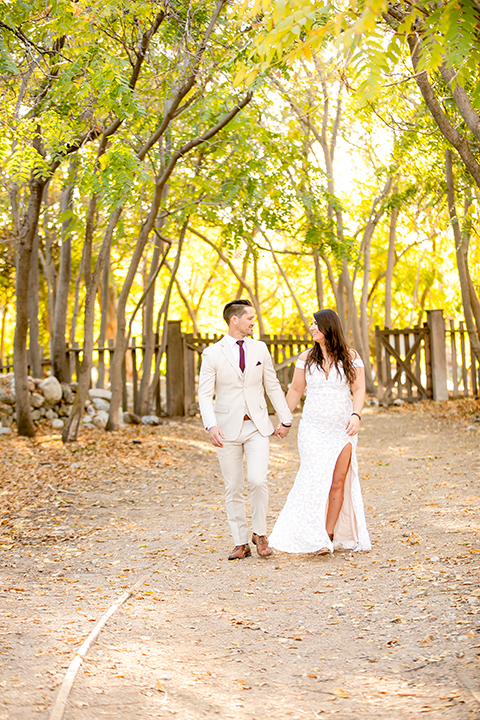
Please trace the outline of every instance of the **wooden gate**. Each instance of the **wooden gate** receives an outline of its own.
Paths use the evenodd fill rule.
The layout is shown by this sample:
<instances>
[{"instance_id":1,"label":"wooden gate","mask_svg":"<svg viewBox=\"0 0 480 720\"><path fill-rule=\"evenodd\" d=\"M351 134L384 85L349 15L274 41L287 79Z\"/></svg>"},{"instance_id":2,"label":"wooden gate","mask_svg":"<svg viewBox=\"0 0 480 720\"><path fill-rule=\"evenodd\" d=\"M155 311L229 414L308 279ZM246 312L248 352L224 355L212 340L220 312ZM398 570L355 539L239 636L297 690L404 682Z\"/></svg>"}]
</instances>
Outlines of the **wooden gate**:
<instances>
[{"instance_id":1,"label":"wooden gate","mask_svg":"<svg viewBox=\"0 0 480 720\"><path fill-rule=\"evenodd\" d=\"M392 330L387 328L382 330L377 325L375 329L378 398L380 403L385 406L393 403L395 399L411 402L433 397L430 342L430 331L426 323L421 327L408 328Z\"/></svg>"}]
</instances>

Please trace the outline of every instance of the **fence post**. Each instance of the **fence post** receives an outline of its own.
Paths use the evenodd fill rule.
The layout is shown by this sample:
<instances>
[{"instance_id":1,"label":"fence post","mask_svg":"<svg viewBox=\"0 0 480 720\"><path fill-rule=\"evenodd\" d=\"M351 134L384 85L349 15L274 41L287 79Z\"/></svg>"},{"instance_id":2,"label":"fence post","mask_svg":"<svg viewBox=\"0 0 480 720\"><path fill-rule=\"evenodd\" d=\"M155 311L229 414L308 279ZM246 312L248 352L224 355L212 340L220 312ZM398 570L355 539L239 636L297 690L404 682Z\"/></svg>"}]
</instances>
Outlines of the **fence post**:
<instances>
[{"instance_id":1,"label":"fence post","mask_svg":"<svg viewBox=\"0 0 480 720\"><path fill-rule=\"evenodd\" d=\"M434 401L444 401L449 399L447 384L447 371L446 354L445 331L445 323L442 309L427 311L427 322L430 333L430 341L432 374L433 396Z\"/></svg>"},{"instance_id":2,"label":"fence post","mask_svg":"<svg viewBox=\"0 0 480 720\"><path fill-rule=\"evenodd\" d=\"M184 374L184 347L181 329L181 321L168 321L167 328L167 346L166 350L167 366L167 414L170 416L183 416L185 413L184 400L185 391Z\"/></svg>"}]
</instances>

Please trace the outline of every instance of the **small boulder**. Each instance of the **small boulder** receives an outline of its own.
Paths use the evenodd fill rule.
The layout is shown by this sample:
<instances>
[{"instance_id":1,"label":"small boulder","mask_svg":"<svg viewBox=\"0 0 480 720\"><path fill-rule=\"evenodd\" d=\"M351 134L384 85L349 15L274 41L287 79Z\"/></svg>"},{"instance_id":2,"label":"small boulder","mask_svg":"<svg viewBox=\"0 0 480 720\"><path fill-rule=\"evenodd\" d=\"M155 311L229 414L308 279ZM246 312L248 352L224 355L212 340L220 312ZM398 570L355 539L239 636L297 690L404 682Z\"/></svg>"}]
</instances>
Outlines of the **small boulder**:
<instances>
[{"instance_id":1,"label":"small boulder","mask_svg":"<svg viewBox=\"0 0 480 720\"><path fill-rule=\"evenodd\" d=\"M27 380L27 384L28 388L31 393L35 392L36 388L36 386L34 378L30 376L28 376Z\"/></svg>"},{"instance_id":2,"label":"small boulder","mask_svg":"<svg viewBox=\"0 0 480 720\"><path fill-rule=\"evenodd\" d=\"M62 430L64 426L64 421L58 418L54 418L51 422L51 424L53 428L58 430Z\"/></svg>"},{"instance_id":3,"label":"small boulder","mask_svg":"<svg viewBox=\"0 0 480 720\"><path fill-rule=\"evenodd\" d=\"M35 421L40 420L41 416L40 410L38 409L34 409L31 414L33 420Z\"/></svg>"},{"instance_id":4,"label":"small boulder","mask_svg":"<svg viewBox=\"0 0 480 720\"><path fill-rule=\"evenodd\" d=\"M142 416L141 420L142 424L156 426L162 424L162 423L161 419L154 415L145 415L147 416Z\"/></svg>"},{"instance_id":5,"label":"small boulder","mask_svg":"<svg viewBox=\"0 0 480 720\"><path fill-rule=\"evenodd\" d=\"M14 408L10 405L1 405L0 408L0 413L4 415L13 415L15 411L14 412Z\"/></svg>"},{"instance_id":6,"label":"small boulder","mask_svg":"<svg viewBox=\"0 0 480 720\"><path fill-rule=\"evenodd\" d=\"M58 408L57 412L60 417L68 417L70 413L70 406L67 405L63 403L61 403Z\"/></svg>"},{"instance_id":7,"label":"small boulder","mask_svg":"<svg viewBox=\"0 0 480 720\"><path fill-rule=\"evenodd\" d=\"M63 385L62 386L62 397L64 402L71 405L74 401L74 395L73 391L69 385L65 384Z\"/></svg>"},{"instance_id":8,"label":"small boulder","mask_svg":"<svg viewBox=\"0 0 480 720\"><path fill-rule=\"evenodd\" d=\"M3 388L0 388L0 403L2 403L8 405L14 405L16 401L14 395L12 394L7 393Z\"/></svg>"},{"instance_id":9,"label":"small boulder","mask_svg":"<svg viewBox=\"0 0 480 720\"><path fill-rule=\"evenodd\" d=\"M50 420L56 419L58 418L58 414L51 408L49 408L45 413L45 417Z\"/></svg>"},{"instance_id":10,"label":"small boulder","mask_svg":"<svg viewBox=\"0 0 480 720\"><path fill-rule=\"evenodd\" d=\"M401 406L405 405L405 401L399 398L397 398L393 401L393 405L396 406Z\"/></svg>"},{"instance_id":11,"label":"small boulder","mask_svg":"<svg viewBox=\"0 0 480 720\"><path fill-rule=\"evenodd\" d=\"M93 417L95 414L95 408L91 404L87 406L86 407L86 411L89 416Z\"/></svg>"},{"instance_id":12,"label":"small boulder","mask_svg":"<svg viewBox=\"0 0 480 720\"><path fill-rule=\"evenodd\" d=\"M69 384L70 389L75 393L77 392L78 388L78 382L74 381Z\"/></svg>"},{"instance_id":13,"label":"small boulder","mask_svg":"<svg viewBox=\"0 0 480 720\"><path fill-rule=\"evenodd\" d=\"M12 425L13 419L11 416L5 416L0 414L0 424L6 427L10 427Z\"/></svg>"},{"instance_id":14,"label":"small boulder","mask_svg":"<svg viewBox=\"0 0 480 720\"><path fill-rule=\"evenodd\" d=\"M94 407L97 411L103 411L108 413L110 409L110 403L106 400L102 398L95 397L92 399L92 403Z\"/></svg>"},{"instance_id":15,"label":"small boulder","mask_svg":"<svg viewBox=\"0 0 480 720\"><path fill-rule=\"evenodd\" d=\"M62 388L58 380L54 376L50 376L41 383L40 388L46 400L50 405L54 405L61 401L62 397Z\"/></svg>"},{"instance_id":16,"label":"small boulder","mask_svg":"<svg viewBox=\"0 0 480 720\"><path fill-rule=\"evenodd\" d=\"M140 417L134 413L127 412L123 412L123 423L128 424L140 424L142 421Z\"/></svg>"},{"instance_id":17,"label":"small boulder","mask_svg":"<svg viewBox=\"0 0 480 720\"><path fill-rule=\"evenodd\" d=\"M88 414L83 417L81 422L85 425L93 426L92 425L92 417Z\"/></svg>"},{"instance_id":18,"label":"small boulder","mask_svg":"<svg viewBox=\"0 0 480 720\"><path fill-rule=\"evenodd\" d=\"M32 407L37 409L41 407L45 402L45 397L39 393L35 392L34 391L31 395L30 402L32 406Z\"/></svg>"},{"instance_id":19,"label":"small boulder","mask_svg":"<svg viewBox=\"0 0 480 720\"><path fill-rule=\"evenodd\" d=\"M89 396L91 399L95 398L99 398L110 401L112 397L112 392L109 390L98 388L91 388L88 392Z\"/></svg>"},{"instance_id":20,"label":"small boulder","mask_svg":"<svg viewBox=\"0 0 480 720\"><path fill-rule=\"evenodd\" d=\"M108 413L104 411L99 411L93 419L93 424L97 427L101 429L105 429L108 421Z\"/></svg>"},{"instance_id":21,"label":"small boulder","mask_svg":"<svg viewBox=\"0 0 480 720\"><path fill-rule=\"evenodd\" d=\"M10 432L12 432L10 427L0 427L0 435L7 435L12 433Z\"/></svg>"}]
</instances>

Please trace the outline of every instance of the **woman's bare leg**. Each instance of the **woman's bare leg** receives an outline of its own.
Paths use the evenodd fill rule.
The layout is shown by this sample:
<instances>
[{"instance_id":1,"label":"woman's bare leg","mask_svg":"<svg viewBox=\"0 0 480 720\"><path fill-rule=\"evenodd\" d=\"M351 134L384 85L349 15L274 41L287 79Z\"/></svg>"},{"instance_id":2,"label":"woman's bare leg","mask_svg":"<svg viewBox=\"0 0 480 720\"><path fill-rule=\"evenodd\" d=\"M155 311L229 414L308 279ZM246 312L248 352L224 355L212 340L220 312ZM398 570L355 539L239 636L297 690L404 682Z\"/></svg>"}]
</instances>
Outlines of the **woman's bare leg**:
<instances>
[{"instance_id":1,"label":"woman's bare leg","mask_svg":"<svg viewBox=\"0 0 480 720\"><path fill-rule=\"evenodd\" d=\"M350 466L352 450L352 446L350 441L342 450L337 460L333 475L331 489L329 495L329 500L326 524L326 530L332 540L335 526L343 503L345 483L346 477Z\"/></svg>"}]
</instances>

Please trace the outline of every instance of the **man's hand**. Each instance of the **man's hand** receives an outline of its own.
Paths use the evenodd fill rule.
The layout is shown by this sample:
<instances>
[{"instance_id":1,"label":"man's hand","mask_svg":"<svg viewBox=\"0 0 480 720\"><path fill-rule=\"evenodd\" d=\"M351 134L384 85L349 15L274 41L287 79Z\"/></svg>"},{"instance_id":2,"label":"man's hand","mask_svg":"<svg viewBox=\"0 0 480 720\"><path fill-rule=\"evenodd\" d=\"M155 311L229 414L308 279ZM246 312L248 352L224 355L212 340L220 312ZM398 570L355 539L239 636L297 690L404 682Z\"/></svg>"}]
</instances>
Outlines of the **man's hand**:
<instances>
[{"instance_id":1,"label":"man's hand","mask_svg":"<svg viewBox=\"0 0 480 720\"><path fill-rule=\"evenodd\" d=\"M290 426L285 426L281 424L280 422L273 434L282 439L283 439L287 436L290 429Z\"/></svg>"},{"instance_id":2,"label":"man's hand","mask_svg":"<svg viewBox=\"0 0 480 720\"><path fill-rule=\"evenodd\" d=\"M226 439L224 435L218 426L214 426L208 430L212 444L216 447L223 447L222 439Z\"/></svg>"}]
</instances>

